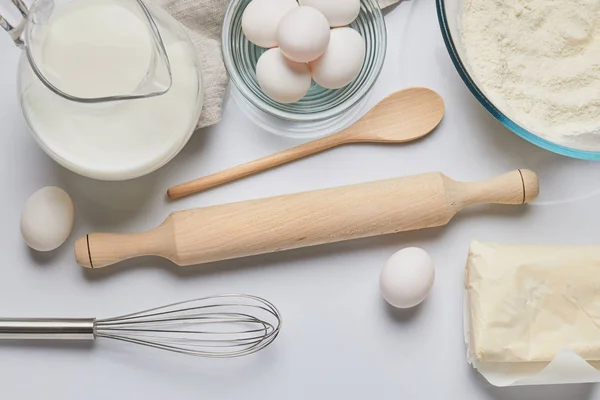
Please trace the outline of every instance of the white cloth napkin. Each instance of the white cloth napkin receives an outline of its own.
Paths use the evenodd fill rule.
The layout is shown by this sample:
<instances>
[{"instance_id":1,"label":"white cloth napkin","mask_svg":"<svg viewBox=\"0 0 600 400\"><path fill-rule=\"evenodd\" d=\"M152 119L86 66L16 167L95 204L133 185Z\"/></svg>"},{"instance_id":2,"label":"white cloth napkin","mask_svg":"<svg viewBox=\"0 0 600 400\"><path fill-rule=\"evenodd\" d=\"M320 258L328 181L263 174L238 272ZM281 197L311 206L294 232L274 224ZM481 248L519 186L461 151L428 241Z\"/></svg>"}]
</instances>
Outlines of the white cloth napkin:
<instances>
[{"instance_id":1,"label":"white cloth napkin","mask_svg":"<svg viewBox=\"0 0 600 400\"><path fill-rule=\"evenodd\" d=\"M228 82L228 78L221 53L221 31L228 0L151 0L168 12L185 27L199 55L203 74L204 92L204 102L202 114L197 129L218 123L221 119L223 99ZM379 0L380 6L384 8L392 5L401 0Z\"/></svg>"}]
</instances>

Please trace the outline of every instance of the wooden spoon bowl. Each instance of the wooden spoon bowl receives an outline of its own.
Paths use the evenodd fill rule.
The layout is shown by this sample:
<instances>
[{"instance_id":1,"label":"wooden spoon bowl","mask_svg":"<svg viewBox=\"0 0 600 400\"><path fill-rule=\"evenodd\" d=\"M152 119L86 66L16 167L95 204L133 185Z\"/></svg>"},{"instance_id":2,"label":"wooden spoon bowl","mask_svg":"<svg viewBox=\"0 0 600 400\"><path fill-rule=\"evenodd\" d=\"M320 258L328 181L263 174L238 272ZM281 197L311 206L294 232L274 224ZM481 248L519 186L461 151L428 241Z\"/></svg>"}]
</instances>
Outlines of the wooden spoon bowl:
<instances>
[{"instance_id":1,"label":"wooden spoon bowl","mask_svg":"<svg viewBox=\"0 0 600 400\"><path fill-rule=\"evenodd\" d=\"M435 91L425 88L416 87L398 91L386 97L378 103L359 120L351 126L333 136L344 137L346 142L401 143L413 141L421 138L432 132L440 123L444 114L444 104L442 99Z\"/></svg>"}]
</instances>

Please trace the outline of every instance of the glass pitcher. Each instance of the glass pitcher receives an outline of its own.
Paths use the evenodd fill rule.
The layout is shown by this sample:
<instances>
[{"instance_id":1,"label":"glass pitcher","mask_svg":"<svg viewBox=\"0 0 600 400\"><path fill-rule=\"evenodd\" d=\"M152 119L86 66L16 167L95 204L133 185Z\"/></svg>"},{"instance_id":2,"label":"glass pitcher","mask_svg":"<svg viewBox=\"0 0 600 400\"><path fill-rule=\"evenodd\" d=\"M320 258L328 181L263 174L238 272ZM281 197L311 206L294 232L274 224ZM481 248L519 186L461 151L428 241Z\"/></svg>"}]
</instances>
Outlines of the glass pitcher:
<instances>
[{"instance_id":1,"label":"glass pitcher","mask_svg":"<svg viewBox=\"0 0 600 400\"><path fill-rule=\"evenodd\" d=\"M21 0L11 0L16 16L0 15L0 26L7 31L17 46L23 49L18 75L21 106L27 123L41 147L60 164L80 174L99 179L114 180L130 179L154 171L174 157L188 140L198 121L202 104L202 79L196 51L182 26L162 9L145 4L140 0L37 0L29 7Z\"/></svg>"}]
</instances>

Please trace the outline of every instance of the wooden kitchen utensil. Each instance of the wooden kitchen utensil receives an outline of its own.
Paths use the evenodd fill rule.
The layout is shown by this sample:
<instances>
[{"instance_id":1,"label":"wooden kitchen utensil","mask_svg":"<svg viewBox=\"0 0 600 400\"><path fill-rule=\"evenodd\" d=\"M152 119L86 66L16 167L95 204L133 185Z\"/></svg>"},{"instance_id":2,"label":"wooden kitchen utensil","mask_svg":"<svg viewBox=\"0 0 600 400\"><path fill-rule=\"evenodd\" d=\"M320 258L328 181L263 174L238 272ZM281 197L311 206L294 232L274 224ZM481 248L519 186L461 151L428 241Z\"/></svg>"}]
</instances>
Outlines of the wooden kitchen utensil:
<instances>
[{"instance_id":1,"label":"wooden kitchen utensil","mask_svg":"<svg viewBox=\"0 0 600 400\"><path fill-rule=\"evenodd\" d=\"M402 143L416 140L430 133L440 122L444 113L444 104L442 98L435 92L426 88L415 87L396 92L385 98L375 106L356 123L340 132L314 141L213 174L170 188L167 193L171 199L176 199L236 180L343 144L364 142L379 143Z\"/></svg>"},{"instance_id":2,"label":"wooden kitchen utensil","mask_svg":"<svg viewBox=\"0 0 600 400\"><path fill-rule=\"evenodd\" d=\"M133 234L93 233L79 239L74 246L77 263L90 268L101 268L129 258L150 255L163 257L183 266L371 236L445 225L458 211L467 206L480 203L526 204L538 195L538 179L534 172L527 170L517 170L487 181L472 183L463 183L452 180L440 173L431 173L247 201L177 212L170 215L162 225L148 232Z\"/></svg>"}]
</instances>

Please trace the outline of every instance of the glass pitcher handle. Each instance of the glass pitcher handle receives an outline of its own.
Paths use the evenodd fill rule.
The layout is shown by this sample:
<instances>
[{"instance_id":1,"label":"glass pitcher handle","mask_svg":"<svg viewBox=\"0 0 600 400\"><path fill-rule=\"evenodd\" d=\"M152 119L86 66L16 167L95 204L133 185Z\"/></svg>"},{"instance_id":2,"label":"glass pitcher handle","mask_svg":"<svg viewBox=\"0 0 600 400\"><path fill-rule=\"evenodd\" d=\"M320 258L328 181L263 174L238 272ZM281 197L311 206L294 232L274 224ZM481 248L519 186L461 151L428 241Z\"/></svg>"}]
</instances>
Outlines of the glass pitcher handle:
<instances>
[{"instance_id":1,"label":"glass pitcher handle","mask_svg":"<svg viewBox=\"0 0 600 400\"><path fill-rule=\"evenodd\" d=\"M17 9L23 18L19 22L16 26L10 23L4 16L0 14L0 27L7 32L18 47L22 48L24 47L24 43L22 39L22 34L26 23L26 19L29 11L23 0L11 0L12 3Z\"/></svg>"}]
</instances>

